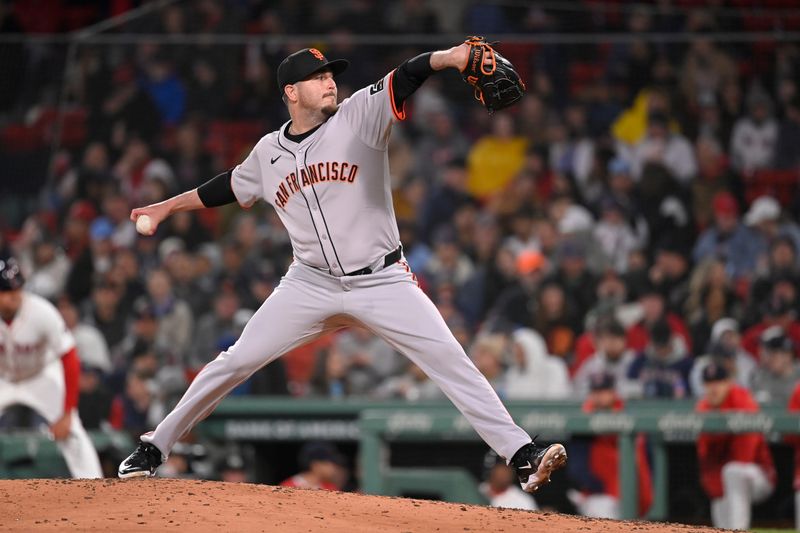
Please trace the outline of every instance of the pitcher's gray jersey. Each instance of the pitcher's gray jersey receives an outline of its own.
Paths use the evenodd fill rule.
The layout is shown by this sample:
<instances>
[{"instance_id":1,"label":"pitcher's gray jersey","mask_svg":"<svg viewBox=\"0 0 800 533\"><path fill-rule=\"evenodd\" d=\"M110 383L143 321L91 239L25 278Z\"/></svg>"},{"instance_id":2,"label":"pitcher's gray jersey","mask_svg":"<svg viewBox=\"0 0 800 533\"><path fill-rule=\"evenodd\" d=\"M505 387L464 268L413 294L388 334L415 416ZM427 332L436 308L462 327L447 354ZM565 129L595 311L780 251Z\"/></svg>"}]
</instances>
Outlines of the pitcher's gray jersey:
<instances>
[{"instance_id":1,"label":"pitcher's gray jersey","mask_svg":"<svg viewBox=\"0 0 800 533\"><path fill-rule=\"evenodd\" d=\"M395 109L392 91L392 71L374 85L361 89L340 104L338 111L309 136L297 144L283 135L290 122L261 139L243 163L232 171L232 188L240 205L248 207L261 198L275 207L291 239L295 259L302 263L327 271L334 275L342 275L374 264L399 245L399 237L392 201L388 160L388 142L392 124L405 116L403 111Z\"/></svg>"}]
</instances>

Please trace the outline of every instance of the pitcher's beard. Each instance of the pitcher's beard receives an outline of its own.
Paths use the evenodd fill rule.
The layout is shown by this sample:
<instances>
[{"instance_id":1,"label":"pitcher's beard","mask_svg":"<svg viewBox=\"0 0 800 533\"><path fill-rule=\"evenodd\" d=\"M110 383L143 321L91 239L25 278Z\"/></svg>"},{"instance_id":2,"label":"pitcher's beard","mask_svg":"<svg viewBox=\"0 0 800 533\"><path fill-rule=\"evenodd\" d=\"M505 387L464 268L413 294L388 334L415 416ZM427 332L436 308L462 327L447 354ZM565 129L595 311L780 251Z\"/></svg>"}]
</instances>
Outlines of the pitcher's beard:
<instances>
[{"instance_id":1,"label":"pitcher's beard","mask_svg":"<svg viewBox=\"0 0 800 533\"><path fill-rule=\"evenodd\" d=\"M332 104L327 106L326 106L321 109L322 112L325 117L328 118L332 117L338 110L338 104Z\"/></svg>"}]
</instances>

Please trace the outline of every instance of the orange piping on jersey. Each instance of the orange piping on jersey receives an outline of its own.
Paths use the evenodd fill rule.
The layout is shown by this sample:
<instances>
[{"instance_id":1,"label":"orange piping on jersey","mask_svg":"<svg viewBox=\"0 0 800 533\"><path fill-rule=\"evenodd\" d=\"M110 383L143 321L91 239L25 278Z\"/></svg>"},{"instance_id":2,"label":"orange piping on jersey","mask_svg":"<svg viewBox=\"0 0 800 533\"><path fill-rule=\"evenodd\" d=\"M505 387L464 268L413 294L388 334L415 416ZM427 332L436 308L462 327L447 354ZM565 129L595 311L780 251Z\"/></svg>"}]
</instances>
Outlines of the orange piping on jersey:
<instances>
[{"instance_id":1,"label":"orange piping on jersey","mask_svg":"<svg viewBox=\"0 0 800 533\"><path fill-rule=\"evenodd\" d=\"M395 73L396 68L390 74L388 82L389 87L388 93L392 110L393 113L396 119L400 121L405 120L406 116L404 108L405 106L405 102L401 105L402 109L398 111L396 107L393 92L393 77Z\"/></svg>"}]
</instances>

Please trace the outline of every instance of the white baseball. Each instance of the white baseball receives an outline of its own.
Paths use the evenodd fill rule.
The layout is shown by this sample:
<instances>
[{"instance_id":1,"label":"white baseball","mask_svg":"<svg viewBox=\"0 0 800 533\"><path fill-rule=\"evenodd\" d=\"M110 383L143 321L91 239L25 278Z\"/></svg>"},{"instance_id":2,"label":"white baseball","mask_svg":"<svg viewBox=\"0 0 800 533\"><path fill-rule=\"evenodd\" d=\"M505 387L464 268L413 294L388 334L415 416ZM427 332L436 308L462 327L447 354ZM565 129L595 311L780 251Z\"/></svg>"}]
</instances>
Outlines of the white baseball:
<instances>
[{"instance_id":1,"label":"white baseball","mask_svg":"<svg viewBox=\"0 0 800 533\"><path fill-rule=\"evenodd\" d=\"M153 229L153 224L150 217L147 215L142 215L137 218L136 223L136 230L141 234L146 235L150 235Z\"/></svg>"}]
</instances>

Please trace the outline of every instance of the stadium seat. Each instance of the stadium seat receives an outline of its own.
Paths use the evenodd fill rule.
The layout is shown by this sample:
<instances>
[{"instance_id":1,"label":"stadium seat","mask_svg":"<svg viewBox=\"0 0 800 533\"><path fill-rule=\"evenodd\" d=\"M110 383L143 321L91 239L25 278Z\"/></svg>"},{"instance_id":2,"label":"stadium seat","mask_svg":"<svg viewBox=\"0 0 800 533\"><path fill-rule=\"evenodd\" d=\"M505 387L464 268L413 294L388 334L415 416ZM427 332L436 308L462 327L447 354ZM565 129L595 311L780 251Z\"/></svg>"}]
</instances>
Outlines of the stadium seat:
<instances>
[{"instance_id":1,"label":"stadium seat","mask_svg":"<svg viewBox=\"0 0 800 533\"><path fill-rule=\"evenodd\" d=\"M794 199L798 189L798 182L800 179L800 173L796 170L762 170L755 173L753 177L746 181L745 196L747 202L750 203L758 197L764 195L770 195L774 197L785 207L790 205Z\"/></svg>"}]
</instances>

